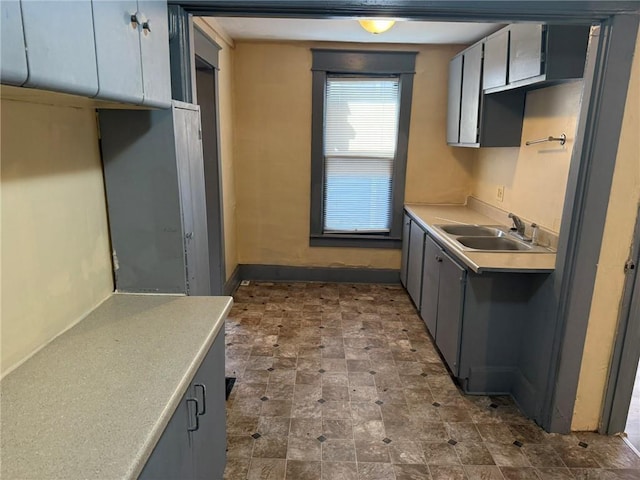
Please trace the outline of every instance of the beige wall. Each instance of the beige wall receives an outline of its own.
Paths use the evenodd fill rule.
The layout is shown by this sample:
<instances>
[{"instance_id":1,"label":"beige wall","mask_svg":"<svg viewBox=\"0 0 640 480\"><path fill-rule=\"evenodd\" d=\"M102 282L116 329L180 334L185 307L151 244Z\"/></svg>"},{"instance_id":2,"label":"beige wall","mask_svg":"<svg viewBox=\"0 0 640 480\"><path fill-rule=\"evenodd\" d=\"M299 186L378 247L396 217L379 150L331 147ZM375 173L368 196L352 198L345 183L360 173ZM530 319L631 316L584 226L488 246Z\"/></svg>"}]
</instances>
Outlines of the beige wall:
<instances>
[{"instance_id":1,"label":"beige wall","mask_svg":"<svg viewBox=\"0 0 640 480\"><path fill-rule=\"evenodd\" d=\"M76 322L111 294L113 289L110 250L101 162L99 152L94 109L49 106L1 99L1 221L2 225L1 268L1 360L0 371L4 374L58 334Z\"/></svg>"},{"instance_id":2,"label":"beige wall","mask_svg":"<svg viewBox=\"0 0 640 480\"><path fill-rule=\"evenodd\" d=\"M326 44L237 42L234 54L234 85L235 105L234 160L236 167L238 258L240 264L267 264L321 266L362 266L376 268L399 268L401 254L397 249L309 248L311 109L311 47L406 49L418 51L414 86L405 198L409 202L438 202L463 203L471 188L471 160L476 152L447 147L445 142L446 94L449 59L463 47L457 46L424 46L336 45Z\"/></svg>"},{"instance_id":3,"label":"beige wall","mask_svg":"<svg viewBox=\"0 0 640 480\"><path fill-rule=\"evenodd\" d=\"M219 114L220 148L222 180L225 253L225 267L227 280L230 278L238 264L236 228L236 217L235 168L233 146L234 115L233 110L234 81L233 74L234 43L218 26L214 19L204 18L195 18L194 22L200 29L221 47L219 54L218 90L219 100L218 110Z\"/></svg>"},{"instance_id":4,"label":"beige wall","mask_svg":"<svg viewBox=\"0 0 640 480\"><path fill-rule=\"evenodd\" d=\"M474 178L473 195L482 200L501 209L511 212L552 231L559 232L567 180L582 93L582 80L528 92L526 102L521 146L516 148L483 148L479 150L477 162L474 167ZM563 147L556 143L544 143L537 145L526 146L525 141L560 135L566 133L568 140ZM504 185L504 200L500 203L495 196L499 185Z\"/></svg>"},{"instance_id":5,"label":"beige wall","mask_svg":"<svg viewBox=\"0 0 640 480\"><path fill-rule=\"evenodd\" d=\"M636 44L635 55L628 93L607 215L587 333L572 424L572 430L594 430L598 428L614 342L624 281L623 266L629 255L635 221L640 201L640 144L638 135L640 131L640 34Z\"/></svg>"}]
</instances>

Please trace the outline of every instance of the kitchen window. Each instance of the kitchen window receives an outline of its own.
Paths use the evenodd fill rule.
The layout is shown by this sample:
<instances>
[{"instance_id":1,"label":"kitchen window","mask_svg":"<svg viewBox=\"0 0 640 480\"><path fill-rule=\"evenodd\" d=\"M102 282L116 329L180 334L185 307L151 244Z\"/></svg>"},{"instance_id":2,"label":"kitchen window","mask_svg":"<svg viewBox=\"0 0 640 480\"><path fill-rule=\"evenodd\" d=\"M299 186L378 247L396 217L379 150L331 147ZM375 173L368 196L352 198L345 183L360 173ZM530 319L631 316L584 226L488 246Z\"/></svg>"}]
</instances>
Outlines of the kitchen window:
<instances>
[{"instance_id":1,"label":"kitchen window","mask_svg":"<svg viewBox=\"0 0 640 480\"><path fill-rule=\"evenodd\" d=\"M408 135L415 56L413 52L344 51L313 49L312 184L310 246L345 246L387 248L400 248Z\"/></svg>"}]
</instances>

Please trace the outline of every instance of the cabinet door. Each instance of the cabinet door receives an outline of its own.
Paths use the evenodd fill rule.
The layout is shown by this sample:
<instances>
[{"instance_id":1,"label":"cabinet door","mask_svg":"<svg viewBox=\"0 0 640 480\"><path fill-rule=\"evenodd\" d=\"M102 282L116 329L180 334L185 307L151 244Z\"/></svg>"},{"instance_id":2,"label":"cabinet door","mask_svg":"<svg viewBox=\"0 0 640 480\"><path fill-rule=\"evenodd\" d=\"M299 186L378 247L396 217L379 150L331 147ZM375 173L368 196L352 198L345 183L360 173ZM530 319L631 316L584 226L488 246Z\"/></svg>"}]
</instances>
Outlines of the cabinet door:
<instances>
[{"instance_id":1,"label":"cabinet door","mask_svg":"<svg viewBox=\"0 0 640 480\"><path fill-rule=\"evenodd\" d=\"M482 55L483 44L479 43L467 50L464 54L464 59L462 81L462 92L460 124L460 143L471 144L477 143L478 139L478 129L481 87Z\"/></svg>"},{"instance_id":2,"label":"cabinet door","mask_svg":"<svg viewBox=\"0 0 640 480\"><path fill-rule=\"evenodd\" d=\"M144 98L143 105L165 108L170 106L171 98L171 83L169 53L168 22L167 4L166 0L138 0L138 9L142 17L143 23L140 35L140 47L142 67Z\"/></svg>"},{"instance_id":3,"label":"cabinet door","mask_svg":"<svg viewBox=\"0 0 640 480\"><path fill-rule=\"evenodd\" d=\"M93 20L94 24L99 82L98 98L140 104L143 99L142 72L140 56L140 34L141 26L130 19L137 14L137 0L93 0Z\"/></svg>"},{"instance_id":4,"label":"cabinet door","mask_svg":"<svg viewBox=\"0 0 640 480\"><path fill-rule=\"evenodd\" d=\"M510 83L536 76L541 74L542 58L542 25L538 24L515 24L510 26L509 68L509 83Z\"/></svg>"},{"instance_id":5,"label":"cabinet door","mask_svg":"<svg viewBox=\"0 0 640 480\"><path fill-rule=\"evenodd\" d=\"M24 84L28 75L26 53L23 28L21 5L19 0L4 0L0 2L0 22L2 26L0 30L0 82L3 84L8 84L20 86Z\"/></svg>"},{"instance_id":6,"label":"cabinet door","mask_svg":"<svg viewBox=\"0 0 640 480\"><path fill-rule=\"evenodd\" d=\"M407 283L406 287L408 292L416 307L420 309L420 303L422 276L423 253L425 233L419 225L412 221L410 231L410 239L408 260L407 269Z\"/></svg>"},{"instance_id":7,"label":"cabinet door","mask_svg":"<svg viewBox=\"0 0 640 480\"><path fill-rule=\"evenodd\" d=\"M449 64L448 95L447 130L447 143L454 144L459 142L460 132L460 122L463 66L463 55L458 55L451 60Z\"/></svg>"},{"instance_id":8,"label":"cabinet door","mask_svg":"<svg viewBox=\"0 0 640 480\"><path fill-rule=\"evenodd\" d=\"M225 368L224 337L222 330L218 335L194 378L193 385L194 396L198 399L201 414L199 418L199 430L193 433L193 454L196 479L219 479L223 478L226 460Z\"/></svg>"},{"instance_id":9,"label":"cabinet door","mask_svg":"<svg viewBox=\"0 0 640 480\"><path fill-rule=\"evenodd\" d=\"M87 1L74 1L50 0L48 1L22 1L23 21L29 74L26 85L30 87L53 90L90 97L95 96L98 91L98 80L93 26L92 5Z\"/></svg>"},{"instance_id":10,"label":"cabinet door","mask_svg":"<svg viewBox=\"0 0 640 480\"><path fill-rule=\"evenodd\" d=\"M194 475L191 442L191 434L188 429L195 426L195 410L187 402L187 397L191 392L186 392L159 440L139 477L140 480L160 480L191 479Z\"/></svg>"},{"instance_id":11,"label":"cabinet door","mask_svg":"<svg viewBox=\"0 0 640 480\"><path fill-rule=\"evenodd\" d=\"M429 332L435 340L437 328L440 264L443 256L442 251L438 245L427 235L425 239L421 300L420 313L421 317L425 323Z\"/></svg>"},{"instance_id":12,"label":"cabinet door","mask_svg":"<svg viewBox=\"0 0 640 480\"><path fill-rule=\"evenodd\" d=\"M452 372L456 377L458 373L458 363L464 296L465 291L466 271L447 255L443 251L440 266L440 274L438 298L438 312L436 338L436 344Z\"/></svg>"},{"instance_id":13,"label":"cabinet door","mask_svg":"<svg viewBox=\"0 0 640 480\"><path fill-rule=\"evenodd\" d=\"M402 284L406 289L407 283L407 268L409 249L409 243L410 229L411 221L409 216L405 214L403 218L402 248L401 266L400 279Z\"/></svg>"},{"instance_id":14,"label":"cabinet door","mask_svg":"<svg viewBox=\"0 0 640 480\"><path fill-rule=\"evenodd\" d=\"M185 238L186 259L189 295L210 295L210 285L206 207L202 145L200 129L200 113L198 109L190 108L173 107L174 115L176 142L176 157L180 187L180 198Z\"/></svg>"},{"instance_id":15,"label":"cabinet door","mask_svg":"<svg viewBox=\"0 0 640 480\"><path fill-rule=\"evenodd\" d=\"M507 84L507 70L508 54L509 30L505 28L489 38L485 41L484 48L483 77L482 88L485 89L504 86Z\"/></svg>"}]
</instances>

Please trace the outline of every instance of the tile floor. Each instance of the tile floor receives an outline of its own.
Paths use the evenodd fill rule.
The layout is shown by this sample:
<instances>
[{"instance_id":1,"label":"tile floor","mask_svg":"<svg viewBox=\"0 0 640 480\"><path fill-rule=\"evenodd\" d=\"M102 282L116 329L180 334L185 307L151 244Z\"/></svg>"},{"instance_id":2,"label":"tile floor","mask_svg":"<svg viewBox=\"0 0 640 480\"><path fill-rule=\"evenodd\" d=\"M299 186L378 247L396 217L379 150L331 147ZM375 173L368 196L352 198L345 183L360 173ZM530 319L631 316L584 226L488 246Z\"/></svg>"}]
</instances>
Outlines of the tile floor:
<instances>
[{"instance_id":1,"label":"tile floor","mask_svg":"<svg viewBox=\"0 0 640 480\"><path fill-rule=\"evenodd\" d=\"M508 397L465 396L456 388L405 291L400 286L305 283L254 283L240 287L234 296L235 304L226 325L227 375L238 378L227 405L228 459L225 480L354 480L467 479L471 480L640 479L640 460L621 439L588 433L563 436L548 434L526 419Z\"/></svg>"}]
</instances>

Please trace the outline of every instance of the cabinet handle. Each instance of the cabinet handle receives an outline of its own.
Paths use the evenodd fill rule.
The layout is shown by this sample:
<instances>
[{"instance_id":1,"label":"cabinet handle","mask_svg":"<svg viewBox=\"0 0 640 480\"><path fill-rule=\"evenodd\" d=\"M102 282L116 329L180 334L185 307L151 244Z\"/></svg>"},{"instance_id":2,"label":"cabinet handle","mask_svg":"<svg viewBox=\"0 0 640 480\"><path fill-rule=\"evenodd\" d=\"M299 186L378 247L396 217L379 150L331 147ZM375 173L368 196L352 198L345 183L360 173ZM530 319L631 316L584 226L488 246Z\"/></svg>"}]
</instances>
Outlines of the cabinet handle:
<instances>
[{"instance_id":1,"label":"cabinet handle","mask_svg":"<svg viewBox=\"0 0 640 480\"><path fill-rule=\"evenodd\" d=\"M139 14L137 11L136 13L131 15L130 18L131 23L133 28L136 29L140 23L139 18Z\"/></svg>"},{"instance_id":2,"label":"cabinet handle","mask_svg":"<svg viewBox=\"0 0 640 480\"><path fill-rule=\"evenodd\" d=\"M199 408L198 401L196 398L188 398L186 401L188 405L190 401L195 403L195 426L193 427L189 426L188 429L189 432L193 432L198 430L199 428L199 419L198 412Z\"/></svg>"},{"instance_id":3,"label":"cabinet handle","mask_svg":"<svg viewBox=\"0 0 640 480\"><path fill-rule=\"evenodd\" d=\"M194 389L198 387L202 388L202 410L201 412L197 412L197 415L205 415L206 413L206 386L203 384L194 384Z\"/></svg>"},{"instance_id":4,"label":"cabinet handle","mask_svg":"<svg viewBox=\"0 0 640 480\"><path fill-rule=\"evenodd\" d=\"M441 257L437 255L436 254L435 258L437 262L441 262L443 261L442 257Z\"/></svg>"},{"instance_id":5,"label":"cabinet handle","mask_svg":"<svg viewBox=\"0 0 640 480\"><path fill-rule=\"evenodd\" d=\"M193 237L193 232L189 232L187 233L186 233L185 237L188 239L192 239Z\"/></svg>"},{"instance_id":6,"label":"cabinet handle","mask_svg":"<svg viewBox=\"0 0 640 480\"><path fill-rule=\"evenodd\" d=\"M144 18L142 23L142 27L144 31L145 30L150 33L151 31L150 25L150 21L148 19Z\"/></svg>"}]
</instances>

